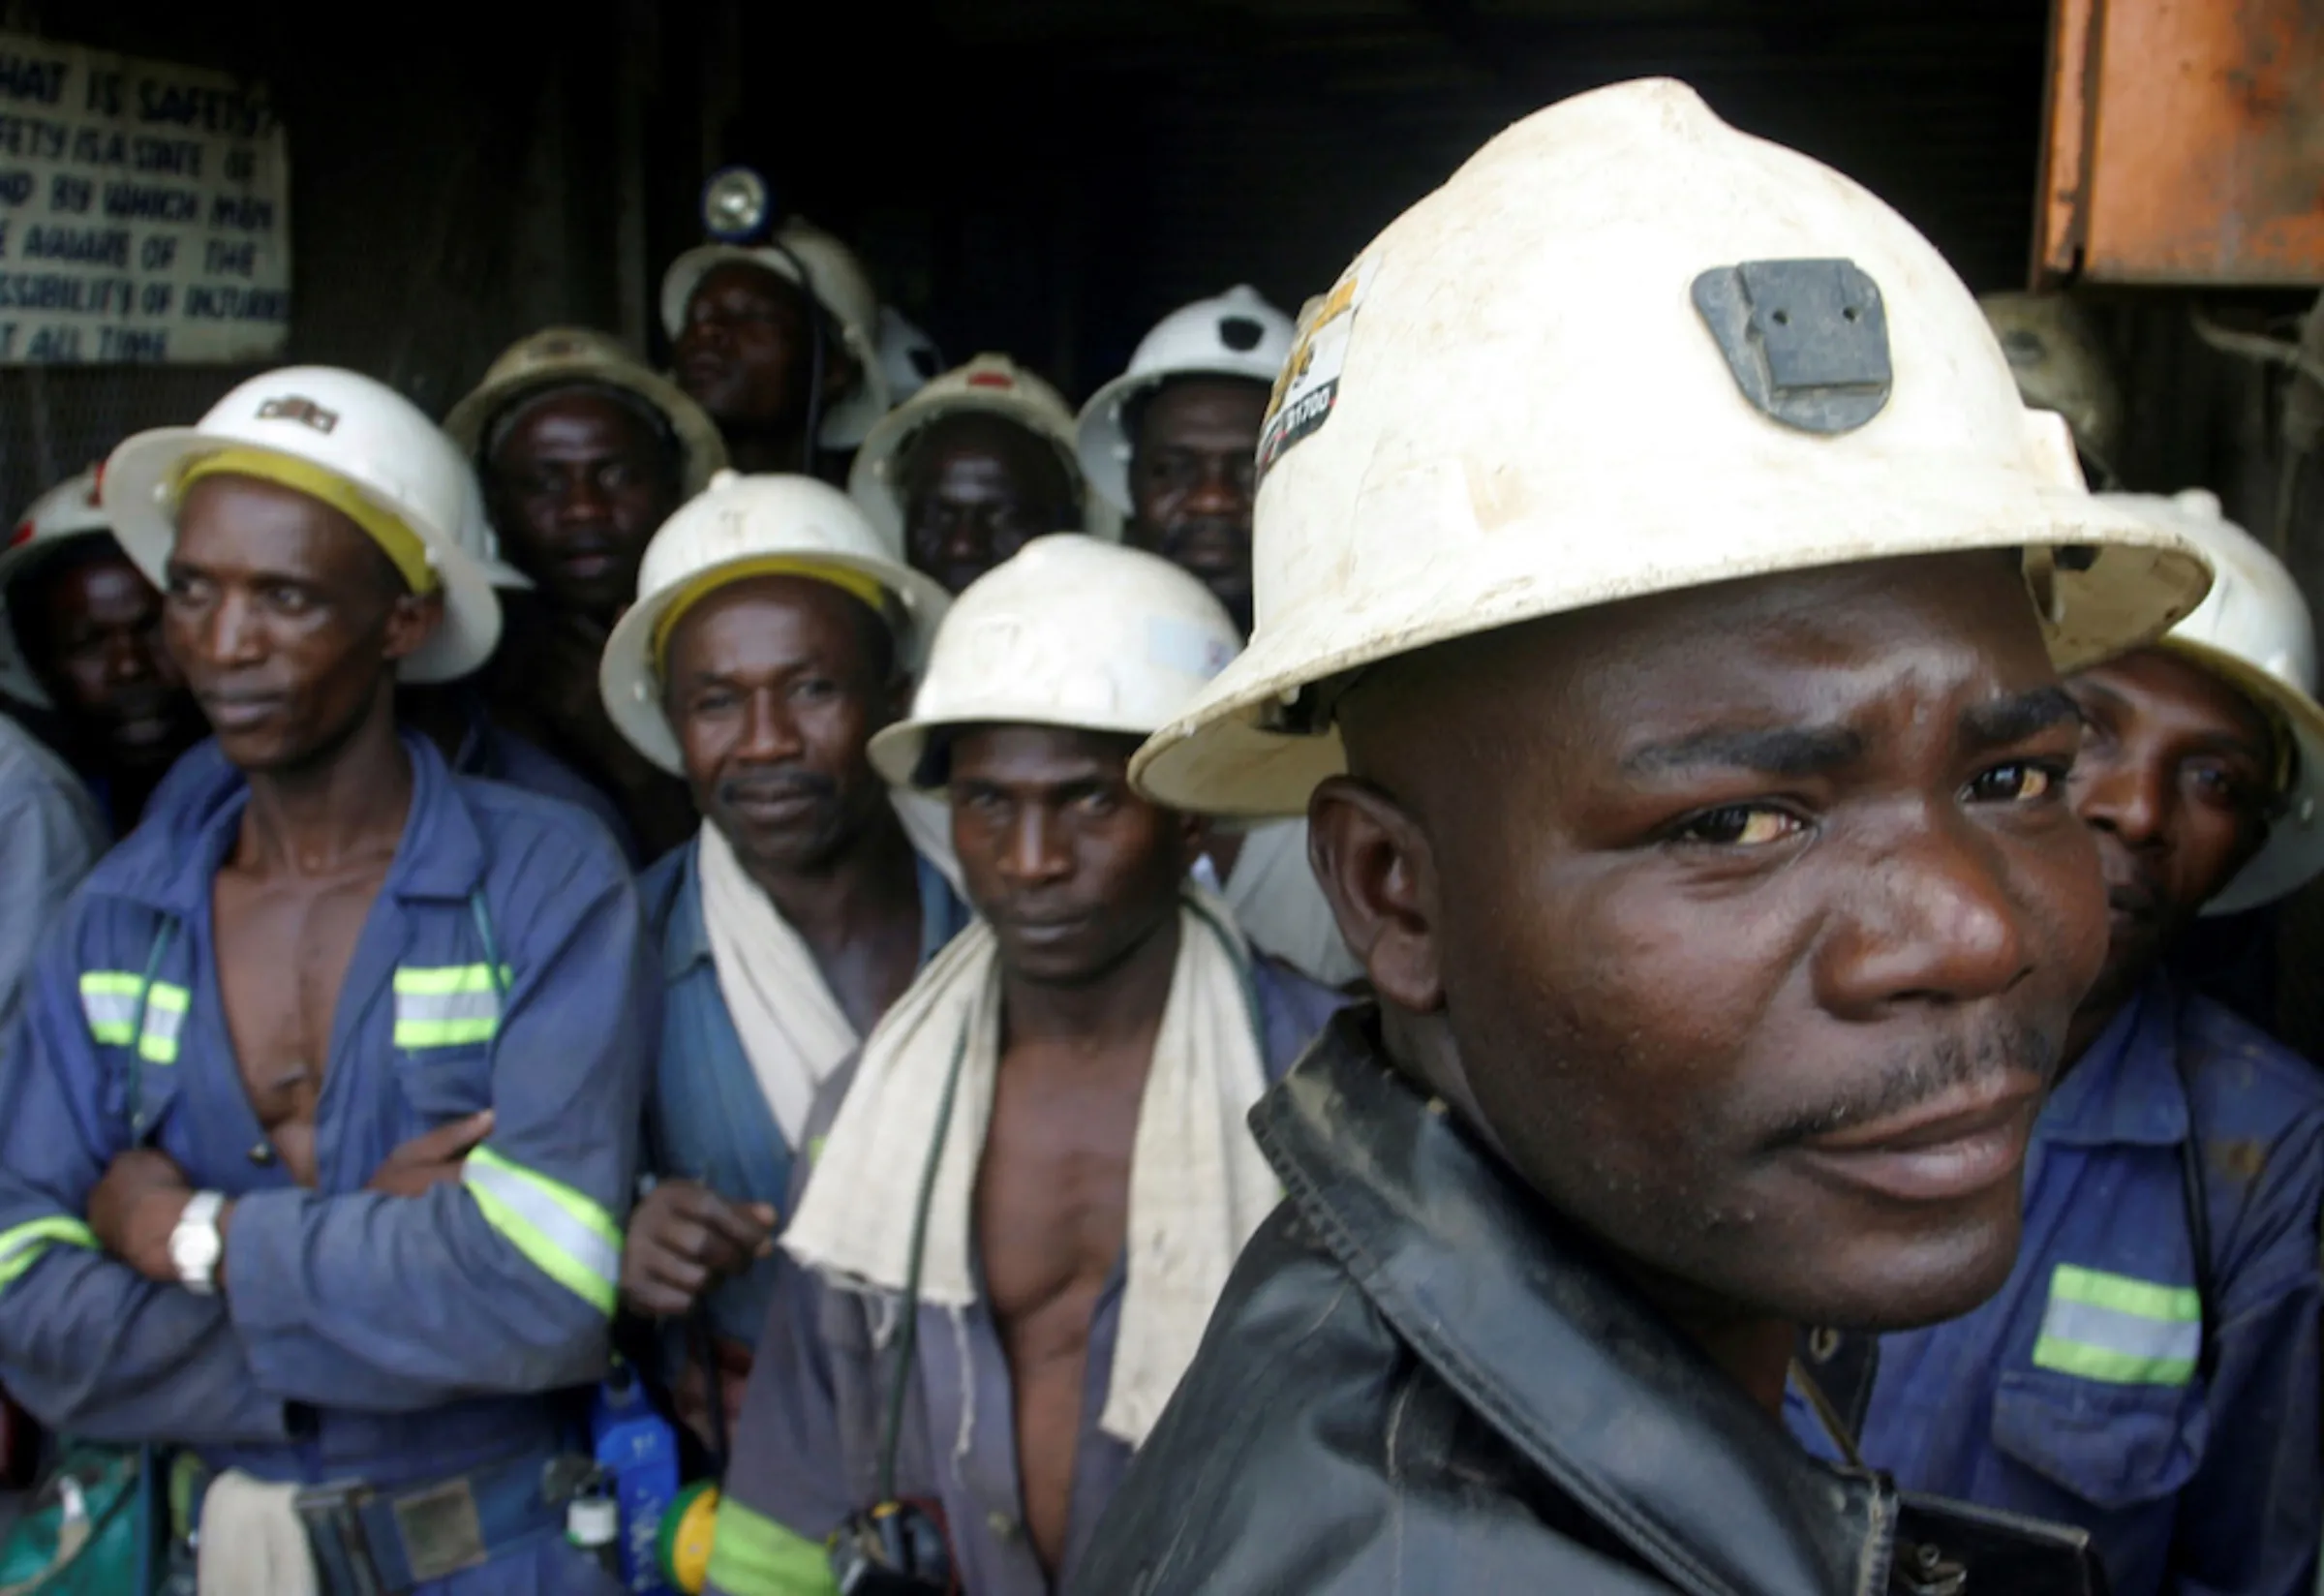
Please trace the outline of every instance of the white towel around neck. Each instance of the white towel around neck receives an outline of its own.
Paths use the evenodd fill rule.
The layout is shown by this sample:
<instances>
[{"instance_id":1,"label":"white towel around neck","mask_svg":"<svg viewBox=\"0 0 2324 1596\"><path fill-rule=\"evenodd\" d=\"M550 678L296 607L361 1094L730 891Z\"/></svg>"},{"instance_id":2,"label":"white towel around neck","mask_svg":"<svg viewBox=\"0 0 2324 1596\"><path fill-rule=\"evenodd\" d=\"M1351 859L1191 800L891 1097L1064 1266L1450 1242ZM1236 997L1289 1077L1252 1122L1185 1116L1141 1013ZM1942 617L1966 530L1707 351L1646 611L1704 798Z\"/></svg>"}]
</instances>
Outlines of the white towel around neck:
<instances>
[{"instance_id":1,"label":"white towel around neck","mask_svg":"<svg viewBox=\"0 0 2324 1596\"><path fill-rule=\"evenodd\" d=\"M858 1047L859 1035L827 985L807 942L782 917L763 889L749 877L718 826L705 820L700 830L697 864L707 939L720 994L749 1063L787 1145L797 1148L820 1084Z\"/></svg>"},{"instance_id":2,"label":"white towel around neck","mask_svg":"<svg viewBox=\"0 0 2324 1596\"><path fill-rule=\"evenodd\" d=\"M1214 895L1189 884L1182 904L1177 962L1141 1102L1130 1178L1125 1290L1102 1428L1134 1447L1144 1441L1187 1367L1240 1248L1279 1200L1280 1185L1248 1131L1245 1118L1267 1085L1249 981L1249 952L1229 912ZM992 931L979 921L937 957L875 1029L781 1243L794 1257L848 1289L902 1295L908 1285L915 1210L937 1136L942 1135L918 1284L922 1304L959 1310L981 1295L972 1266L974 1187L992 1111L1001 1038L999 949ZM945 1086L957 1056L961 1066L948 1122L938 1124Z\"/></svg>"}]
</instances>

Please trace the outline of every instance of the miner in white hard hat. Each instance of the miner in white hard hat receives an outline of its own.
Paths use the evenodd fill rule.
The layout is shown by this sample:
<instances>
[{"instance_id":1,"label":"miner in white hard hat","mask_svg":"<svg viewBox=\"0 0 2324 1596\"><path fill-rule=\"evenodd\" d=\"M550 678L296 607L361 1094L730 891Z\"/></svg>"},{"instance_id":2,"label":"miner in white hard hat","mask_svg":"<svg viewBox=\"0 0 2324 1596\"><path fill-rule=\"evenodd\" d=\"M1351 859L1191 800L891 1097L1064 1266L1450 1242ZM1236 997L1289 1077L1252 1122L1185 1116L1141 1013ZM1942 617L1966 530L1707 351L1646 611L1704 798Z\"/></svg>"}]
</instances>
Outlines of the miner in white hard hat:
<instances>
[{"instance_id":1,"label":"miner in white hard hat","mask_svg":"<svg viewBox=\"0 0 2324 1596\"><path fill-rule=\"evenodd\" d=\"M501 723L583 774L614 803L636 853L651 860L691 834L695 816L682 784L636 752L607 720L597 689L598 662L612 627L636 595L638 570L649 541L677 506L701 489L727 460L716 423L683 390L652 370L608 334L562 325L536 331L509 346L445 417L444 428L475 467L493 535L527 582L507 598L508 638L481 683L491 713Z\"/></svg>"},{"instance_id":2,"label":"miner in white hard hat","mask_svg":"<svg viewBox=\"0 0 2324 1596\"><path fill-rule=\"evenodd\" d=\"M1118 529L1110 508L1086 491L1075 452L1074 416L1052 385L1002 354L987 353L936 378L881 420L858 451L850 471L849 491L874 524L913 565L956 595L1038 537L1077 529L1113 537Z\"/></svg>"},{"instance_id":3,"label":"miner in white hard hat","mask_svg":"<svg viewBox=\"0 0 2324 1596\"><path fill-rule=\"evenodd\" d=\"M943 592L894 555L842 492L809 476L722 474L665 524L646 553L637 599L609 639L599 678L607 713L643 756L685 780L703 816L695 833L640 878L651 938L660 957L662 1028L653 1079L647 1166L659 1180L631 1220L623 1262L624 1296L633 1312L665 1326L664 1354L682 1416L709 1443L719 1431L711 1402L739 1403L772 1291L771 1237L791 1208L789 1192L816 1091L968 917L949 880L949 855L924 833L869 762L868 742L901 714L946 600ZM686 1334L698 1310L707 1337Z\"/></svg>"},{"instance_id":4,"label":"miner in white hard hat","mask_svg":"<svg viewBox=\"0 0 2324 1596\"><path fill-rule=\"evenodd\" d=\"M0 689L14 714L76 770L116 837L135 829L153 792L175 760L205 733L203 721L162 640L162 595L122 549L100 501L98 473L90 470L52 487L28 506L0 553Z\"/></svg>"},{"instance_id":5,"label":"miner in white hard hat","mask_svg":"<svg viewBox=\"0 0 2324 1596\"><path fill-rule=\"evenodd\" d=\"M1251 514L1255 451L1269 391L1292 346L1292 321L1246 285L1181 307L1160 321L1137 346L1127 370L1094 393L1080 414L1078 444L1084 470L1096 492L1126 517L1126 540L1179 564L1208 586L1247 635L1251 622Z\"/></svg>"},{"instance_id":6,"label":"miner in white hard hat","mask_svg":"<svg viewBox=\"0 0 2324 1596\"><path fill-rule=\"evenodd\" d=\"M1246 1247L1199 1355L1099 1530L1083 1588L1228 1596L1372 1589L1849 1593L1964 1581L1968 1589L2093 1589L2080 1533L1984 1521L1807 1457L1775 1423L1802 1326L1908 1327L1968 1312L2008 1278L2020 1237L2019 1179L2031 1125L2106 946L2105 894L2094 847L2066 799L2081 726L2058 675L2157 635L2201 599L2207 568L2189 543L2088 495L2058 418L2025 409L1974 300L1932 246L1874 195L1819 163L1728 129L1683 84L1646 80L1581 95L1511 127L1377 237L1305 314L1261 442L1252 645L1139 753L1133 779L1155 802L1229 812L1309 812L1315 867L1379 1001L1340 1015L1252 1120L1288 1199Z\"/></svg>"},{"instance_id":7,"label":"miner in white hard hat","mask_svg":"<svg viewBox=\"0 0 2324 1596\"><path fill-rule=\"evenodd\" d=\"M240 383L196 424L137 434L108 458L102 500L123 545L165 592L165 635L216 736L181 760L143 824L99 865L57 917L0 1066L0 1380L54 1429L174 1448L173 1486L200 1501L199 1582L216 1590L427 1589L450 1596L595 1587L587 1556L563 1541L564 1497L589 1465L567 1455L569 1389L599 1378L609 1355L622 1223L631 1199L652 992L631 874L603 829L567 805L452 773L428 740L398 726L396 684L458 679L490 653L500 623L488 573L459 537L474 491L457 449L411 402L359 373L295 366Z\"/></svg>"},{"instance_id":8,"label":"miner in white hard hat","mask_svg":"<svg viewBox=\"0 0 2324 1596\"><path fill-rule=\"evenodd\" d=\"M2035 1122L2025 1199L2025 1245L2003 1290L1970 1316L1881 1337L1877 1365L1829 1343L1832 1368L1879 1372L1868 1393L1838 1391L1835 1407L1863 1413L1856 1450L1906 1487L2088 1529L2117 1596L2191 1590L2305 1595L2311 1590L2324 1504L2318 1451L2318 1212L2324 1208L2324 1081L2310 1062L2166 974L2163 959L2208 915L2254 907L2295 890L2324 870L2324 709L2317 704L2314 627L2291 572L2199 489L2168 498L2123 496L2113 503L2187 537L2210 554L2217 581L2201 606L2158 642L2083 671L2067 682L2088 729L2068 789L2096 842L2111 910L2106 965L2069 1028L2060 1082ZM1788 1416L1809 1444L1832 1448L1801 1402Z\"/></svg>"},{"instance_id":9,"label":"miner in white hard hat","mask_svg":"<svg viewBox=\"0 0 2324 1596\"><path fill-rule=\"evenodd\" d=\"M1043 537L969 587L946 617L909 718L873 738L872 759L892 782L949 796L952 838L977 922L922 973L855 1058L823 1085L809 1125L813 1170L796 1169L781 1274L719 1517L711 1584L724 1594L861 1587L857 1564L984 1596L1040 1596L1077 1583L1105 1503L1190 1359L1238 1249L1276 1201L1277 1185L1243 1122L1254 1101L1291 1064L1339 998L1250 946L1224 902L1187 877L1204 823L1130 791L1129 756L1237 653L1240 635L1210 593L1169 562L1079 535ZM898 1566L877 1527L901 1515L940 1532L949 1567ZM933 1354L897 1366L896 1328ZM903 1414L902 1448L889 1453L889 1414Z\"/></svg>"},{"instance_id":10,"label":"miner in white hard hat","mask_svg":"<svg viewBox=\"0 0 2324 1596\"><path fill-rule=\"evenodd\" d=\"M659 304L664 330L672 340L675 381L716 420L735 468L748 473L822 472L828 459L857 446L890 407L889 379L881 357L879 304L870 277L852 251L833 235L799 217L784 219L757 243L708 243L681 254L664 274Z\"/></svg>"},{"instance_id":11,"label":"miner in white hard hat","mask_svg":"<svg viewBox=\"0 0 2324 1596\"><path fill-rule=\"evenodd\" d=\"M1126 540L1175 561L1210 587L1247 636L1251 622L1251 512L1256 450L1270 390L1292 347L1293 323L1247 285L1173 311L1141 341L1126 371L1096 393L1080 414L1078 441L1083 467L1097 497L1127 516ZM1344 985L1360 975L1307 863L1307 830L1302 820L1214 826L1203 864L1254 939L1330 984Z\"/></svg>"}]
</instances>

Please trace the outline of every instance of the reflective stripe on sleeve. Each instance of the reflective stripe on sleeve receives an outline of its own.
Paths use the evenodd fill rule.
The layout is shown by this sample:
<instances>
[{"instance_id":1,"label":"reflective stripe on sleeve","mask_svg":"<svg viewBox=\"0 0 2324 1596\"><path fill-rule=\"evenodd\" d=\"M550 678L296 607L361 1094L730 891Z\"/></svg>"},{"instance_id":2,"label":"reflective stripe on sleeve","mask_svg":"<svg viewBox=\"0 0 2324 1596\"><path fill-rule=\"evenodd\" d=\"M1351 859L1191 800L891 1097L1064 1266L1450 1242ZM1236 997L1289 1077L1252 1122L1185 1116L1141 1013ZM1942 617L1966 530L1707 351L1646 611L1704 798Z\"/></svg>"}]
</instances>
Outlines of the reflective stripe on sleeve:
<instances>
[{"instance_id":1,"label":"reflective stripe on sleeve","mask_svg":"<svg viewBox=\"0 0 2324 1596\"><path fill-rule=\"evenodd\" d=\"M488 964L480 964L432 967L399 967L393 974L394 1046L411 1051L489 1042L496 1034L500 1009L500 989L512 977L505 966L497 984Z\"/></svg>"},{"instance_id":2,"label":"reflective stripe on sleeve","mask_svg":"<svg viewBox=\"0 0 2324 1596\"><path fill-rule=\"evenodd\" d=\"M2190 1287L2157 1283L2064 1264L2057 1265L2033 1360L2036 1366L2083 1378L2116 1384L2186 1385L2192 1377L2201 1349L2201 1306L2198 1293Z\"/></svg>"},{"instance_id":3,"label":"reflective stripe on sleeve","mask_svg":"<svg viewBox=\"0 0 2324 1596\"><path fill-rule=\"evenodd\" d=\"M93 1232L80 1220L59 1214L46 1216L0 1231L0 1290L15 1280L51 1244L71 1244L97 1251L98 1243Z\"/></svg>"},{"instance_id":4,"label":"reflective stripe on sleeve","mask_svg":"<svg viewBox=\"0 0 2324 1596\"><path fill-rule=\"evenodd\" d=\"M830 1551L823 1543L808 1539L723 1495L718 1506L708 1577L711 1583L733 1596L837 1596L839 1587L831 1570Z\"/></svg>"},{"instance_id":5,"label":"reflective stripe on sleeve","mask_svg":"<svg viewBox=\"0 0 2324 1596\"><path fill-rule=\"evenodd\" d=\"M480 1146L465 1159L463 1180L487 1221L540 1270L610 1317L615 1307L623 1235L606 1211L567 1185L520 1165Z\"/></svg>"}]
</instances>

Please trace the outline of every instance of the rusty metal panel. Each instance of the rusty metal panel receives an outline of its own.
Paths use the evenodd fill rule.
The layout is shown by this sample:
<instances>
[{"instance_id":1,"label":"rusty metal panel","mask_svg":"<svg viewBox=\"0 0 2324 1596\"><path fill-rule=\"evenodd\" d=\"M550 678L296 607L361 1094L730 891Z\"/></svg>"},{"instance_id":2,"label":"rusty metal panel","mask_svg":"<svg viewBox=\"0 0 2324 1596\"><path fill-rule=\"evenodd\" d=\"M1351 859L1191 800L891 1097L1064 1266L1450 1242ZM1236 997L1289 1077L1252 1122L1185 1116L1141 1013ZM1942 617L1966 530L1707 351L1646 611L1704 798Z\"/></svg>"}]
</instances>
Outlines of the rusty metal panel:
<instances>
[{"instance_id":1,"label":"rusty metal panel","mask_svg":"<svg viewBox=\"0 0 2324 1596\"><path fill-rule=\"evenodd\" d=\"M2324 0L2054 0L2044 174L2037 216L2034 266L2036 279L2193 286L2324 284Z\"/></svg>"}]
</instances>

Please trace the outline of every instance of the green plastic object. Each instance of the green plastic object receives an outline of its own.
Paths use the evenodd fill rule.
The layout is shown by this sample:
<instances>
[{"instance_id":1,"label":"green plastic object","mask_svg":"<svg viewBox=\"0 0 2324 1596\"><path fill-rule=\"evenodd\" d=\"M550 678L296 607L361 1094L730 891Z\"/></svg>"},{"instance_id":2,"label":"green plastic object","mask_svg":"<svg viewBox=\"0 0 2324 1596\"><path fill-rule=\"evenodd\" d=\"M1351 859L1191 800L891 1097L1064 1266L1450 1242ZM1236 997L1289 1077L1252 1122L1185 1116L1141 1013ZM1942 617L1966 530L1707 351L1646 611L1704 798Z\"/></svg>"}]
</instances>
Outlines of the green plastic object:
<instances>
[{"instance_id":1,"label":"green plastic object","mask_svg":"<svg viewBox=\"0 0 2324 1596\"><path fill-rule=\"evenodd\" d=\"M0 1596L125 1596L138 1590L145 1529L138 1449L81 1444L69 1447L63 1458L41 1483L33 1500L0 1545Z\"/></svg>"}]
</instances>

